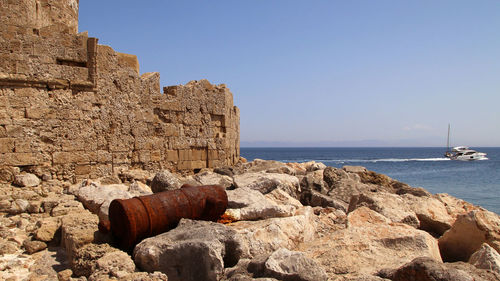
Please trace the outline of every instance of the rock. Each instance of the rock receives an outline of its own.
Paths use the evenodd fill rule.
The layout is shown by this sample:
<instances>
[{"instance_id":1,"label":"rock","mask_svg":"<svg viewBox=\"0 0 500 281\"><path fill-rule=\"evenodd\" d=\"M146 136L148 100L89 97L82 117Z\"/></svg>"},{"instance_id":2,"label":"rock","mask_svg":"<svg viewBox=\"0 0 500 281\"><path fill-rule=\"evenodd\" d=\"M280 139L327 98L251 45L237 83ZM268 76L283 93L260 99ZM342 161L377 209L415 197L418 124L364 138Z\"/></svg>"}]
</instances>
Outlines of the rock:
<instances>
[{"instance_id":1,"label":"rock","mask_svg":"<svg viewBox=\"0 0 500 281\"><path fill-rule=\"evenodd\" d=\"M461 272L465 272L465 273L473 278L473 280L490 281L496 281L500 280L500 274L494 271L490 270L480 269L471 264L464 262L455 262L453 263L446 263L444 264L447 268L457 270Z\"/></svg>"},{"instance_id":2,"label":"rock","mask_svg":"<svg viewBox=\"0 0 500 281\"><path fill-rule=\"evenodd\" d=\"M50 214L54 217L66 215L70 213L76 213L84 211L84 207L83 207L82 203L81 203L77 201L65 201L67 202L62 202L60 203L55 207L51 210Z\"/></svg>"},{"instance_id":3,"label":"rock","mask_svg":"<svg viewBox=\"0 0 500 281\"><path fill-rule=\"evenodd\" d=\"M500 218L497 214L484 210L475 210L466 214L460 215L450 229L444 233L442 237L439 238L439 245L443 259L443 260L448 262L455 261L468 261L471 255L479 249L483 243L487 243L498 252L500 249Z\"/></svg>"},{"instance_id":4,"label":"rock","mask_svg":"<svg viewBox=\"0 0 500 281\"><path fill-rule=\"evenodd\" d=\"M132 169L128 170L121 171L118 175L122 182L132 182L136 181L141 183L146 184L152 180L154 175L151 174L151 172L139 169Z\"/></svg>"},{"instance_id":5,"label":"rock","mask_svg":"<svg viewBox=\"0 0 500 281\"><path fill-rule=\"evenodd\" d=\"M294 173L287 165L283 163L278 161L270 160L255 159L251 162L243 163L239 165L233 169L234 174L239 174L237 175L248 173L270 172L271 173L285 173L289 172Z\"/></svg>"},{"instance_id":6,"label":"rock","mask_svg":"<svg viewBox=\"0 0 500 281\"><path fill-rule=\"evenodd\" d=\"M342 167L342 170L348 173L363 173L367 172L367 169L365 167L361 166L351 166L347 165Z\"/></svg>"},{"instance_id":7,"label":"rock","mask_svg":"<svg viewBox=\"0 0 500 281\"><path fill-rule=\"evenodd\" d=\"M263 194L267 194L275 189L279 189L283 190L296 199L300 198L300 189L299 182L297 177L285 174L269 173L257 172L259 173L248 173L240 175L235 175L234 180L235 186L238 188L246 187L252 189L257 190Z\"/></svg>"},{"instance_id":8,"label":"rock","mask_svg":"<svg viewBox=\"0 0 500 281\"><path fill-rule=\"evenodd\" d=\"M55 235L60 228L60 221L56 219L46 219L40 221L36 223L37 229L35 232L34 238L40 241L47 242L49 242L53 240Z\"/></svg>"},{"instance_id":9,"label":"rock","mask_svg":"<svg viewBox=\"0 0 500 281\"><path fill-rule=\"evenodd\" d=\"M234 221L245 220L268 219L266 218L291 216L295 210L293 207L281 206L269 200L260 192L245 187L226 191L228 198L228 208L225 213L230 216Z\"/></svg>"},{"instance_id":10,"label":"rock","mask_svg":"<svg viewBox=\"0 0 500 281\"><path fill-rule=\"evenodd\" d=\"M307 191L314 190L320 192L322 192L326 194L329 190L325 187L325 183L323 179L324 175L324 170L317 170L306 174L300 181L300 185L302 189L302 192Z\"/></svg>"},{"instance_id":11,"label":"rock","mask_svg":"<svg viewBox=\"0 0 500 281\"><path fill-rule=\"evenodd\" d=\"M266 198L274 202L279 205L290 206L290 208L292 208L296 210L304 206L300 203L300 201L292 197L287 193L284 191L280 189L276 189L264 195Z\"/></svg>"},{"instance_id":12,"label":"rock","mask_svg":"<svg viewBox=\"0 0 500 281\"><path fill-rule=\"evenodd\" d=\"M98 260L109 254L117 251L122 252L112 247L107 244L97 244L89 243L75 250L73 257L71 260L71 265L74 275L79 276L89 276L98 269ZM102 260L103 268L109 268L105 266L108 264L106 260ZM115 257L114 255L110 257ZM129 265L124 265L129 267Z\"/></svg>"},{"instance_id":13,"label":"rock","mask_svg":"<svg viewBox=\"0 0 500 281\"><path fill-rule=\"evenodd\" d=\"M167 281L168 279L167 275L163 274L165 273L157 272L150 273L144 272L136 272L118 279L121 281Z\"/></svg>"},{"instance_id":14,"label":"rock","mask_svg":"<svg viewBox=\"0 0 500 281\"><path fill-rule=\"evenodd\" d=\"M199 184L196 185L219 185L227 189L233 186L233 181L231 177L208 171L206 171L197 174L193 176L192 177L193 180Z\"/></svg>"},{"instance_id":15,"label":"rock","mask_svg":"<svg viewBox=\"0 0 500 281\"><path fill-rule=\"evenodd\" d=\"M98 280L97 276L106 276L115 277L120 279L134 272L136 267L131 257L127 253L120 251L112 251L106 253L96 261L95 269L89 278L89 280Z\"/></svg>"},{"instance_id":16,"label":"rock","mask_svg":"<svg viewBox=\"0 0 500 281\"><path fill-rule=\"evenodd\" d=\"M380 275L393 281L423 281L427 280L452 281L473 281L475 279L467 273L463 271L447 267L443 264L429 257L419 257L404 265L394 271L384 271L380 273Z\"/></svg>"},{"instance_id":17,"label":"rock","mask_svg":"<svg viewBox=\"0 0 500 281\"><path fill-rule=\"evenodd\" d=\"M342 201L338 200L314 190L310 190L302 193L302 195L301 202L305 205L311 206L314 207L319 206L324 208L329 207L330 207L341 210L346 213L349 205L347 204Z\"/></svg>"},{"instance_id":18,"label":"rock","mask_svg":"<svg viewBox=\"0 0 500 281\"><path fill-rule=\"evenodd\" d=\"M268 255L280 248L285 248L294 249L301 243L313 240L315 236L316 227L315 216L311 207L304 207L297 212L295 216L282 218L274 218L257 221L242 221L231 224L231 228L237 231L241 236L248 249L243 255L246 259L262 255Z\"/></svg>"},{"instance_id":19,"label":"rock","mask_svg":"<svg viewBox=\"0 0 500 281\"><path fill-rule=\"evenodd\" d=\"M127 192L128 188L126 185L120 184L108 185L102 186L93 182L89 184L84 184L75 194L80 202L89 210L94 214L98 214L103 203L115 199L127 199L132 197L130 193Z\"/></svg>"},{"instance_id":20,"label":"rock","mask_svg":"<svg viewBox=\"0 0 500 281\"><path fill-rule=\"evenodd\" d=\"M61 271L57 273L57 275L58 281L70 281L73 274L72 270L71 269L67 269L62 271Z\"/></svg>"},{"instance_id":21,"label":"rock","mask_svg":"<svg viewBox=\"0 0 500 281\"><path fill-rule=\"evenodd\" d=\"M427 233L404 224L391 222L388 218L366 207L361 207L348 214L347 227L330 233L324 236L309 242L301 244L297 250L305 252L308 257L320 263L331 279L338 274L354 274L358 275L365 274L372 275L384 268L396 268L418 257L426 256L441 261L437 240Z\"/></svg>"},{"instance_id":22,"label":"rock","mask_svg":"<svg viewBox=\"0 0 500 281\"><path fill-rule=\"evenodd\" d=\"M480 269L485 269L494 271L500 274L500 255L497 251L487 244L483 243L479 250L472 254L468 262L476 267Z\"/></svg>"},{"instance_id":23,"label":"rock","mask_svg":"<svg viewBox=\"0 0 500 281\"><path fill-rule=\"evenodd\" d=\"M319 170L324 170L326 167L326 165L320 162L311 161L309 162L304 163L307 172L311 172Z\"/></svg>"},{"instance_id":24,"label":"rock","mask_svg":"<svg viewBox=\"0 0 500 281\"><path fill-rule=\"evenodd\" d=\"M265 276L274 278L285 281L289 280L320 281L328 279L323 268L313 260L306 257L303 253L289 250L284 248L281 248L271 254L265 262L264 266Z\"/></svg>"},{"instance_id":25,"label":"rock","mask_svg":"<svg viewBox=\"0 0 500 281\"><path fill-rule=\"evenodd\" d=\"M405 204L409 209L415 213L420 223L418 228L426 231L436 237L440 237L443 233L451 227L455 220L448 212L445 205L439 200L433 197L420 197L409 194L405 194L400 197L406 202Z\"/></svg>"},{"instance_id":26,"label":"rock","mask_svg":"<svg viewBox=\"0 0 500 281\"><path fill-rule=\"evenodd\" d=\"M16 253L19 249L18 244L14 242L10 241L6 241L2 239L0 239L0 256L5 255L12 254Z\"/></svg>"},{"instance_id":27,"label":"rock","mask_svg":"<svg viewBox=\"0 0 500 281\"><path fill-rule=\"evenodd\" d=\"M227 176L232 177L234 176L233 168L229 166L225 166L223 167L219 167L214 169L213 171L218 174Z\"/></svg>"},{"instance_id":28,"label":"rock","mask_svg":"<svg viewBox=\"0 0 500 281\"><path fill-rule=\"evenodd\" d=\"M349 204L348 213L349 213L362 206L367 207L385 216L394 222L404 223L416 228L418 228L420 223L416 215L408 206L404 199L398 195L384 192L371 192L353 195Z\"/></svg>"},{"instance_id":29,"label":"rock","mask_svg":"<svg viewBox=\"0 0 500 281\"><path fill-rule=\"evenodd\" d=\"M140 181L135 181L131 183L128 189L128 191L132 197L139 196L141 196L153 194L153 193L150 187Z\"/></svg>"},{"instance_id":30,"label":"rock","mask_svg":"<svg viewBox=\"0 0 500 281\"><path fill-rule=\"evenodd\" d=\"M24 199L17 199L12 202L9 211L8 209L8 213L12 215L15 214L26 213L30 205L29 201L28 201Z\"/></svg>"},{"instance_id":31,"label":"rock","mask_svg":"<svg viewBox=\"0 0 500 281\"><path fill-rule=\"evenodd\" d=\"M465 213L469 213L471 211L475 210L479 210L479 208L463 200L454 197L448 194L440 193L442 194L436 194L435 197L438 200L442 202L445 206L449 215L453 217L455 219L459 216Z\"/></svg>"},{"instance_id":32,"label":"rock","mask_svg":"<svg viewBox=\"0 0 500 281\"><path fill-rule=\"evenodd\" d=\"M349 204L352 195L371 191L372 190L377 190L378 188L360 182L360 176L356 173L348 173L340 169L335 168L331 167L328 167L323 170L323 179L326 184L326 194L334 198L342 201Z\"/></svg>"},{"instance_id":33,"label":"rock","mask_svg":"<svg viewBox=\"0 0 500 281\"><path fill-rule=\"evenodd\" d=\"M163 170L155 175L151 183L151 188L154 194L155 193L170 190L178 189L181 187L181 183L177 177L167 170Z\"/></svg>"},{"instance_id":34,"label":"rock","mask_svg":"<svg viewBox=\"0 0 500 281\"><path fill-rule=\"evenodd\" d=\"M41 182L39 178L35 175L30 173L25 173L27 174L22 174L16 175L14 180L13 184L20 187L34 187L40 185Z\"/></svg>"},{"instance_id":35,"label":"rock","mask_svg":"<svg viewBox=\"0 0 500 281\"><path fill-rule=\"evenodd\" d=\"M49 195L41 200L41 206L45 213L49 213L50 214L54 208L58 206L59 204L63 203L72 202L68 204L73 204L74 201L75 203L75 197L74 195L62 194L58 194L50 193ZM84 206L80 204L82 209L83 207Z\"/></svg>"},{"instance_id":36,"label":"rock","mask_svg":"<svg viewBox=\"0 0 500 281\"><path fill-rule=\"evenodd\" d=\"M182 219L176 228L160 235L146 239L139 243L135 248L133 254L134 260L141 269L148 272L159 271L165 273L170 281L174 280L218 280L223 276L224 267L230 267L236 265L243 252L241 239L236 231L224 225L211 222Z\"/></svg>"},{"instance_id":37,"label":"rock","mask_svg":"<svg viewBox=\"0 0 500 281\"><path fill-rule=\"evenodd\" d=\"M26 240L25 242L24 240L23 246L28 254L32 254L38 252L47 248L47 244L41 241L36 241Z\"/></svg>"},{"instance_id":38,"label":"rock","mask_svg":"<svg viewBox=\"0 0 500 281\"><path fill-rule=\"evenodd\" d=\"M61 244L66 250L68 256L71 261L73 256L77 249L85 245L93 242L96 237L95 236L98 232L98 217L86 210L79 213L71 213L63 217L61 221Z\"/></svg>"}]
</instances>

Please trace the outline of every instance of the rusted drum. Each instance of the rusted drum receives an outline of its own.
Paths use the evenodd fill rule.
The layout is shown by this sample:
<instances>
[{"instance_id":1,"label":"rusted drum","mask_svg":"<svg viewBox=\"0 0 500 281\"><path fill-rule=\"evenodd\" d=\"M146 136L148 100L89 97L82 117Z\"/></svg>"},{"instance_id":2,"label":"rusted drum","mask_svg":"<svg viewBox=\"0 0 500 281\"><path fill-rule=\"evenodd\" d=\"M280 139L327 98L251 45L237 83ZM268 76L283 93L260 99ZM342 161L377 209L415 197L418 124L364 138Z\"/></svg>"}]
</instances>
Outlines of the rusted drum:
<instances>
[{"instance_id":1,"label":"rusted drum","mask_svg":"<svg viewBox=\"0 0 500 281\"><path fill-rule=\"evenodd\" d=\"M181 218L185 218L215 221L225 212L228 202L227 194L222 186L215 185L207 186L199 186L183 185L180 189L161 192L151 195L136 197L129 199L116 199L111 202L109 209L109 216L111 231L113 235L118 241L122 249L129 250L143 239L162 233L171 229L177 225Z\"/></svg>"}]
</instances>

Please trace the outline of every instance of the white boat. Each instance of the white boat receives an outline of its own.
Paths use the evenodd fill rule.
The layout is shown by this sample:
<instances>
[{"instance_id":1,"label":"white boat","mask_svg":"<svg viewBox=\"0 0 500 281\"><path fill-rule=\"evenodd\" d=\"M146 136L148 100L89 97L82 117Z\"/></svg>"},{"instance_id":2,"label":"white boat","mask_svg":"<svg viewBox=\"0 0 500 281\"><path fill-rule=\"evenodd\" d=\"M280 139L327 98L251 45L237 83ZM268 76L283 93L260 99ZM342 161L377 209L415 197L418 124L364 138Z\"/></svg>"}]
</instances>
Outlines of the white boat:
<instances>
[{"instance_id":1,"label":"white boat","mask_svg":"<svg viewBox=\"0 0 500 281\"><path fill-rule=\"evenodd\" d=\"M461 146L453 147L451 151L450 151L449 147L449 143L450 125L448 125L447 151L446 152L444 156L452 160L468 161L481 160L487 160L489 159L485 156L488 154L473 150L468 147L464 146Z\"/></svg>"}]
</instances>

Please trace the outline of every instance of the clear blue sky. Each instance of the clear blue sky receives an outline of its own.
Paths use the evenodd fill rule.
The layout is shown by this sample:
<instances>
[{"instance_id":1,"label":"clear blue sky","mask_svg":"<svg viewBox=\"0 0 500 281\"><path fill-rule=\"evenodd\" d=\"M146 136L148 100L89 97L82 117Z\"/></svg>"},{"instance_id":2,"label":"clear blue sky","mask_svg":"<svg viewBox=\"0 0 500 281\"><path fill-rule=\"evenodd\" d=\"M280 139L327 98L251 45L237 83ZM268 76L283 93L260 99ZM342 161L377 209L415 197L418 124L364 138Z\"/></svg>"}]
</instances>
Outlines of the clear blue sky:
<instances>
[{"instance_id":1,"label":"clear blue sky","mask_svg":"<svg viewBox=\"0 0 500 281\"><path fill-rule=\"evenodd\" d=\"M280 145L384 145L435 146L445 145L448 122L452 124L452 145L500 146L500 1L438 0L399 1L391 0L340 1L332 0L297 1L291 0L141 1L81 0L80 5L80 31L89 31L89 36L99 38L99 43L112 46L116 51L138 55L142 72L160 72L162 87L205 78L215 84L226 83L233 93L235 103L241 110L241 140L243 146L274 142Z\"/></svg>"}]
</instances>

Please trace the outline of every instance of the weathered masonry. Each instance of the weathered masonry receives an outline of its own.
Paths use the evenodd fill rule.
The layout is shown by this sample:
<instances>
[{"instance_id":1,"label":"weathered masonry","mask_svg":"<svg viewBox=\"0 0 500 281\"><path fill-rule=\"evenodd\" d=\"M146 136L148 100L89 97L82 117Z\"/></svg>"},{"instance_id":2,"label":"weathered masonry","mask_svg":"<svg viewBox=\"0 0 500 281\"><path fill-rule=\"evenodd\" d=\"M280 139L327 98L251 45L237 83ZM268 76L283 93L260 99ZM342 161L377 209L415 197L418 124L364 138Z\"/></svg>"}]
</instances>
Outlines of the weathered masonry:
<instances>
[{"instance_id":1,"label":"weathered masonry","mask_svg":"<svg viewBox=\"0 0 500 281\"><path fill-rule=\"evenodd\" d=\"M0 0L0 181L8 181L19 171L28 170L43 176L68 180L84 177L97 177L111 174L120 168L167 169L178 171L191 171L207 167L215 167L235 164L239 159L239 109L233 105L233 95L225 85L212 85L207 80L192 81L184 85L165 87L161 93L158 73L139 74L139 66L136 56L116 52L108 46L98 45L98 40L78 31L78 0Z\"/></svg>"}]
</instances>

